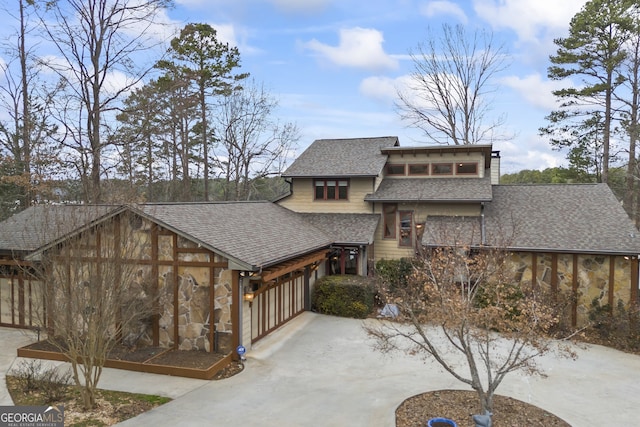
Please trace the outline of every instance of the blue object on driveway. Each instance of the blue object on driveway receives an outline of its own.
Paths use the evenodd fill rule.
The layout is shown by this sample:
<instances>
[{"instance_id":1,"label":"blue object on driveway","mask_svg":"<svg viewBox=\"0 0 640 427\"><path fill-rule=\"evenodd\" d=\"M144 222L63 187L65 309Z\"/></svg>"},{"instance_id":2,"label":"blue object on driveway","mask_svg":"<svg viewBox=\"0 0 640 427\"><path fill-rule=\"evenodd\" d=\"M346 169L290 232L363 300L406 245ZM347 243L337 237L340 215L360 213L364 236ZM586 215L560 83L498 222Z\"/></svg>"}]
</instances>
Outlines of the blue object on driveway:
<instances>
[{"instance_id":1,"label":"blue object on driveway","mask_svg":"<svg viewBox=\"0 0 640 427\"><path fill-rule=\"evenodd\" d=\"M427 427L457 427L457 424L452 420L444 418L433 418L428 421Z\"/></svg>"}]
</instances>

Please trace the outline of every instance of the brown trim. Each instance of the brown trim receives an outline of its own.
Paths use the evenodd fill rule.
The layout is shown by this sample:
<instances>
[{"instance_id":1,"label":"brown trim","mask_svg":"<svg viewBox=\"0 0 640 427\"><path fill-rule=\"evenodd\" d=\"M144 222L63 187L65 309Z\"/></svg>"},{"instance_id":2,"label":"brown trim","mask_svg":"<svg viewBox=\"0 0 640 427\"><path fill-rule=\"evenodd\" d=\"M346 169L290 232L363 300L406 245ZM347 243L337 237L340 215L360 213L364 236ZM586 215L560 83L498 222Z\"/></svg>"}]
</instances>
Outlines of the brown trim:
<instances>
[{"instance_id":1,"label":"brown trim","mask_svg":"<svg viewBox=\"0 0 640 427\"><path fill-rule=\"evenodd\" d=\"M430 164L428 163L414 163L412 164L408 164L407 167L407 172L408 176L429 176L430 174ZM412 172L411 170L412 166L417 166L424 167L426 171L421 173L417 172Z\"/></svg>"},{"instance_id":2,"label":"brown trim","mask_svg":"<svg viewBox=\"0 0 640 427\"><path fill-rule=\"evenodd\" d=\"M232 354L233 360L238 360L239 356L235 350L240 344L240 325L241 321L240 316L240 304L242 304L239 276L240 272L236 270L232 270L232 281L231 285L232 291L231 316L232 326ZM213 325L209 328L213 330ZM210 311L213 315L213 310Z\"/></svg>"},{"instance_id":3,"label":"brown trim","mask_svg":"<svg viewBox=\"0 0 640 427\"><path fill-rule=\"evenodd\" d=\"M402 163L389 163L385 165L385 169L386 175L391 176L405 176L407 173L407 168L406 164ZM402 168L402 172L392 172L391 169L394 168Z\"/></svg>"},{"instance_id":4,"label":"brown trim","mask_svg":"<svg viewBox=\"0 0 640 427\"><path fill-rule=\"evenodd\" d=\"M573 254L572 267L573 272L572 285L572 327L577 327L577 315L578 293L578 254Z\"/></svg>"},{"instance_id":5,"label":"brown trim","mask_svg":"<svg viewBox=\"0 0 640 427\"><path fill-rule=\"evenodd\" d=\"M228 268L228 261L222 262L189 261L165 260L159 260L155 263L160 266L173 266L177 261L180 266L200 267ZM150 265L154 264L153 260L135 259L124 259L120 261L124 264L145 265ZM98 262L100 258L94 257L87 257L76 256L72 257L64 257L64 261L75 261ZM61 259L61 256L53 258L57 261ZM212 251L205 251L208 253L215 255Z\"/></svg>"},{"instance_id":6,"label":"brown trim","mask_svg":"<svg viewBox=\"0 0 640 427\"><path fill-rule=\"evenodd\" d=\"M448 163L431 163L431 175L436 176L453 176L454 174L454 164L452 161L451 163L447 162ZM442 173L442 172L438 173L434 170L439 166L449 166L451 169L451 171L446 173Z\"/></svg>"},{"instance_id":7,"label":"brown trim","mask_svg":"<svg viewBox=\"0 0 640 427\"><path fill-rule=\"evenodd\" d=\"M383 235L383 239L395 239L397 235L397 230L398 214L397 216L398 208L398 203L382 203L383 228L382 233ZM393 215L394 221L393 227L387 227L387 215ZM393 212L387 212L386 208L393 208ZM390 234L386 233L387 229L389 230Z\"/></svg>"},{"instance_id":8,"label":"brown trim","mask_svg":"<svg viewBox=\"0 0 640 427\"><path fill-rule=\"evenodd\" d=\"M532 289L537 289L538 281L537 275L538 265L538 260L537 253L533 252L532 253L532 284L531 282Z\"/></svg>"},{"instance_id":9,"label":"brown trim","mask_svg":"<svg viewBox=\"0 0 640 427\"><path fill-rule=\"evenodd\" d=\"M639 261L637 256L632 256L630 260L630 301L632 305L638 304L638 284L640 276L639 267Z\"/></svg>"},{"instance_id":10,"label":"brown trim","mask_svg":"<svg viewBox=\"0 0 640 427\"><path fill-rule=\"evenodd\" d=\"M319 178L317 179L313 179L312 182L313 201L335 201L342 202L349 201L350 188L351 184L349 178ZM327 196L328 190L327 181L335 181L335 198L328 198ZM340 182L346 182L346 186L347 190L346 198L340 198L339 195ZM323 182L323 198L316 197L316 188L319 187L315 184L318 182Z\"/></svg>"},{"instance_id":11,"label":"brown trim","mask_svg":"<svg viewBox=\"0 0 640 427\"><path fill-rule=\"evenodd\" d=\"M615 256L611 255L609 257L609 274L608 297L608 302L611 312L613 312L613 308L615 303L614 299L615 279Z\"/></svg>"},{"instance_id":12,"label":"brown trim","mask_svg":"<svg viewBox=\"0 0 640 427\"><path fill-rule=\"evenodd\" d=\"M159 340L160 329L159 325L160 315L160 303L159 299L160 291L160 282L158 265L159 249L159 236L157 224L152 222L151 229L151 274L155 284L153 296L154 296L154 303L152 322L153 345L157 347L160 345Z\"/></svg>"},{"instance_id":13,"label":"brown trim","mask_svg":"<svg viewBox=\"0 0 640 427\"><path fill-rule=\"evenodd\" d=\"M231 363L233 357L233 353L227 355L207 369L188 368L184 367L153 364L153 357L142 363L110 359L105 360L104 367L131 371L184 377L197 379L210 380L221 370ZM22 357L67 362L68 358L61 352L37 350L26 347L16 349L18 357Z\"/></svg>"},{"instance_id":14,"label":"brown trim","mask_svg":"<svg viewBox=\"0 0 640 427\"><path fill-rule=\"evenodd\" d=\"M398 247L409 248L414 247L414 212L406 210L402 211L398 210L398 226L399 230L398 237ZM409 232L408 239L409 237L409 244L402 244L403 239L402 232L403 228L402 223L402 215L409 215L410 219L409 218L410 223L408 228Z\"/></svg>"},{"instance_id":15,"label":"brown trim","mask_svg":"<svg viewBox=\"0 0 640 427\"><path fill-rule=\"evenodd\" d=\"M552 256L551 277L551 283L550 283L553 301L557 301L558 295L558 254L553 252Z\"/></svg>"},{"instance_id":16,"label":"brown trim","mask_svg":"<svg viewBox=\"0 0 640 427\"><path fill-rule=\"evenodd\" d=\"M215 306L215 293L216 269L213 267L211 267L209 273L209 325L209 334L210 352L212 353L216 351L215 334L215 320L213 315ZM233 306L233 300L232 303Z\"/></svg>"},{"instance_id":17,"label":"brown trim","mask_svg":"<svg viewBox=\"0 0 640 427\"><path fill-rule=\"evenodd\" d=\"M177 243L178 238L177 234L173 234L173 246L172 250L173 266L172 268L173 272L173 312L174 341L173 348L178 350L179 342L179 289L178 280L179 276L178 272L177 249Z\"/></svg>"},{"instance_id":18,"label":"brown trim","mask_svg":"<svg viewBox=\"0 0 640 427\"><path fill-rule=\"evenodd\" d=\"M320 261L326 258L329 251L328 249L324 249L305 256L299 257L294 259L277 265L264 270L261 277L263 283L269 282L283 275L303 268L315 262Z\"/></svg>"},{"instance_id":19,"label":"brown trim","mask_svg":"<svg viewBox=\"0 0 640 427\"><path fill-rule=\"evenodd\" d=\"M479 172L479 166L477 162L454 162L455 168L454 166L456 176L478 176ZM474 165L476 170L474 171L476 172L469 172L465 173L463 172L459 172L458 169L461 166L467 166L469 165Z\"/></svg>"},{"instance_id":20,"label":"brown trim","mask_svg":"<svg viewBox=\"0 0 640 427\"><path fill-rule=\"evenodd\" d=\"M18 277L18 325L25 325L25 312L24 314L25 300L24 277L20 274Z\"/></svg>"}]
</instances>

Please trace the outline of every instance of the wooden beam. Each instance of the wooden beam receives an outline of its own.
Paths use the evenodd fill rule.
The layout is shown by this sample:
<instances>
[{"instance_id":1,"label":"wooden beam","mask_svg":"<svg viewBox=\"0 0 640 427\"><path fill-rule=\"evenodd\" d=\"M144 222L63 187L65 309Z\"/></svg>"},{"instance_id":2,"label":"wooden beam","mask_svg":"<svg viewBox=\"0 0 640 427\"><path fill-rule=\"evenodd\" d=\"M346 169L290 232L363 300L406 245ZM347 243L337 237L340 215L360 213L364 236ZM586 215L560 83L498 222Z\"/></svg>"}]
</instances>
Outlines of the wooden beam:
<instances>
[{"instance_id":1,"label":"wooden beam","mask_svg":"<svg viewBox=\"0 0 640 427\"><path fill-rule=\"evenodd\" d=\"M572 327L577 327L577 315L578 293L578 255L573 253L572 268L573 273L572 282Z\"/></svg>"},{"instance_id":2,"label":"wooden beam","mask_svg":"<svg viewBox=\"0 0 640 427\"><path fill-rule=\"evenodd\" d=\"M317 261L325 259L329 251L327 250L323 250L279 264L275 267L264 270L262 276L262 282L268 282L277 278L278 277L291 272L302 269L307 266Z\"/></svg>"},{"instance_id":3,"label":"wooden beam","mask_svg":"<svg viewBox=\"0 0 640 427\"><path fill-rule=\"evenodd\" d=\"M639 262L637 256L633 256L630 260L630 270L631 268L630 277L631 277L630 282L630 306L633 307L638 304L638 288L640 275L639 268Z\"/></svg>"},{"instance_id":4,"label":"wooden beam","mask_svg":"<svg viewBox=\"0 0 640 427\"><path fill-rule=\"evenodd\" d=\"M614 300L615 270L615 256L610 254L609 259L609 275L608 298L608 303L610 308L610 312L613 313L614 306L615 302Z\"/></svg>"}]
</instances>

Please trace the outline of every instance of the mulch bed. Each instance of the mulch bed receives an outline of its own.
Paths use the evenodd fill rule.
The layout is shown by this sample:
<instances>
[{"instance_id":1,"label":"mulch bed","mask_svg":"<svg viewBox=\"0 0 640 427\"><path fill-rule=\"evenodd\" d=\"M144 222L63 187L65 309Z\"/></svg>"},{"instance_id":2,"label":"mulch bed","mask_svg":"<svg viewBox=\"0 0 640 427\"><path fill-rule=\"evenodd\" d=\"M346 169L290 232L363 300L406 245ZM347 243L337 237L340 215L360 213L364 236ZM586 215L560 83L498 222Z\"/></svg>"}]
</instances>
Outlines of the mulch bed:
<instances>
[{"instance_id":1,"label":"mulch bed","mask_svg":"<svg viewBox=\"0 0 640 427\"><path fill-rule=\"evenodd\" d=\"M455 422L460 427L473 427L472 415L479 413L479 403L477 394L473 391L459 390L440 390L413 396L404 401L396 410L396 427L425 427L431 418L446 418ZM554 415L535 406L509 397L494 395L494 413L492 417L492 427L572 427L567 423Z\"/></svg>"},{"instance_id":2,"label":"mulch bed","mask_svg":"<svg viewBox=\"0 0 640 427\"><path fill-rule=\"evenodd\" d=\"M175 350L158 347L147 347L136 349L129 349L120 345L111 350L108 356L108 360L115 360L142 363L200 369L207 369L226 356L219 353L210 353L202 351L197 351ZM59 348L48 341L40 341L27 346L26 348L37 350L53 352L60 352Z\"/></svg>"}]
</instances>

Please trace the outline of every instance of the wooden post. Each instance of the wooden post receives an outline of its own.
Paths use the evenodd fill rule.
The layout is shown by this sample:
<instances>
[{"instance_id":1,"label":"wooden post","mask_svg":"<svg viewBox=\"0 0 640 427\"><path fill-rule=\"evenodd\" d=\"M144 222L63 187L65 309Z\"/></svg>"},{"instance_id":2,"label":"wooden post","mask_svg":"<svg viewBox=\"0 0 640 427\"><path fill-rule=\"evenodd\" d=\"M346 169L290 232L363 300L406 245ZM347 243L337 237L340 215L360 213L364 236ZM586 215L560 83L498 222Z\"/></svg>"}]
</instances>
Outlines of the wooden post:
<instances>
[{"instance_id":1,"label":"wooden post","mask_svg":"<svg viewBox=\"0 0 640 427\"><path fill-rule=\"evenodd\" d=\"M631 268L630 277L631 277L630 284L630 306L632 307L638 304L638 297L639 275L640 277L639 270L639 265L638 256L631 256L630 259L630 270Z\"/></svg>"},{"instance_id":2,"label":"wooden post","mask_svg":"<svg viewBox=\"0 0 640 427\"><path fill-rule=\"evenodd\" d=\"M578 255L573 253L572 268L573 272L572 285L572 327L577 327L577 315L578 293Z\"/></svg>"},{"instance_id":3,"label":"wooden post","mask_svg":"<svg viewBox=\"0 0 640 427\"><path fill-rule=\"evenodd\" d=\"M610 313L613 313L614 306L615 302L614 300L615 280L615 256L610 254L609 259L609 275L608 298L608 302L610 309Z\"/></svg>"},{"instance_id":4,"label":"wooden post","mask_svg":"<svg viewBox=\"0 0 640 427\"><path fill-rule=\"evenodd\" d=\"M241 322L240 315L240 304L242 304L242 297L240 289L239 276L239 271L235 270L232 270L232 281L231 285L232 291L231 320L232 318L232 348L233 360L239 360L239 356L235 350L240 344L240 326Z\"/></svg>"}]
</instances>

